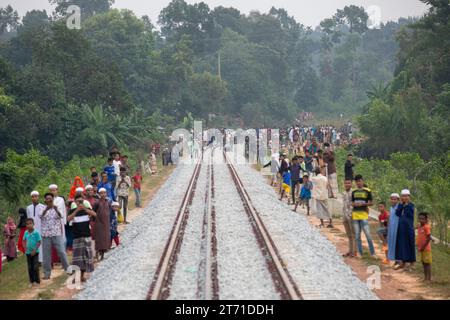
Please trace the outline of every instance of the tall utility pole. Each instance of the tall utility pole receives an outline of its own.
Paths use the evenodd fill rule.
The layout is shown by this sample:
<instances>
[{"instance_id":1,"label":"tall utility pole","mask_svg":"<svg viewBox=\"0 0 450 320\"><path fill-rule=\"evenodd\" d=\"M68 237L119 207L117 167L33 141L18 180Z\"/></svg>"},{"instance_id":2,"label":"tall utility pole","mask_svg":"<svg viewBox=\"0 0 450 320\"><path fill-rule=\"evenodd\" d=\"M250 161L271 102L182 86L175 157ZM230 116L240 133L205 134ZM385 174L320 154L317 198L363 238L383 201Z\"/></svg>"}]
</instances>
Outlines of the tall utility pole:
<instances>
[{"instance_id":1,"label":"tall utility pole","mask_svg":"<svg viewBox=\"0 0 450 320\"><path fill-rule=\"evenodd\" d=\"M218 54L218 75L221 80L222 80L221 77L221 53L219 49Z\"/></svg>"}]
</instances>

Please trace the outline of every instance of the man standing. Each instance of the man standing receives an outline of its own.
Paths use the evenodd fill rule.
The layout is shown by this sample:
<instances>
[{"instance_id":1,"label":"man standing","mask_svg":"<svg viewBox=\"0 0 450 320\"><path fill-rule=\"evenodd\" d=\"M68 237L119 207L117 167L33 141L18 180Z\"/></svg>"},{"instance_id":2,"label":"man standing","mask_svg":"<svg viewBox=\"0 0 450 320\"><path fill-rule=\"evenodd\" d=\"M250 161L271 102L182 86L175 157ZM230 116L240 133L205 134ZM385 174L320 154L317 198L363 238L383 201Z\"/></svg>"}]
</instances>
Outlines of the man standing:
<instances>
[{"instance_id":1,"label":"man standing","mask_svg":"<svg viewBox=\"0 0 450 320\"><path fill-rule=\"evenodd\" d=\"M73 222L73 233L74 237L73 248L73 257L72 264L78 266L81 271L81 281L85 282L86 280L84 276L86 272L90 273L94 271L93 255L90 230L90 223L91 217L95 218L96 214L91 208L87 208L82 195L79 194L75 196L74 207L73 206L67 219Z\"/></svg>"},{"instance_id":2,"label":"man standing","mask_svg":"<svg viewBox=\"0 0 450 320\"><path fill-rule=\"evenodd\" d=\"M363 249L361 237L361 232L363 231L366 237L371 255L375 257L375 251L373 243L370 232L370 229L368 221L369 217L369 206L373 206L373 199L371 189L364 187L364 183L362 175L357 175L355 178L357 189L353 191L352 196L352 203L353 211L352 215L354 231L359 253L362 258L363 253Z\"/></svg>"},{"instance_id":3,"label":"man standing","mask_svg":"<svg viewBox=\"0 0 450 320\"><path fill-rule=\"evenodd\" d=\"M31 191L31 196L32 204L27 207L27 218L29 218L33 219L34 223L34 228L40 235L41 233L41 223L40 214L45 210L45 206L43 204L39 203L39 192L37 191L33 191L32 193ZM39 249L39 262L43 264L43 251Z\"/></svg>"},{"instance_id":4,"label":"man standing","mask_svg":"<svg viewBox=\"0 0 450 320\"><path fill-rule=\"evenodd\" d=\"M313 171L313 158L307 149L305 152L304 162L305 160L305 168L308 173L309 176L311 176Z\"/></svg>"},{"instance_id":5,"label":"man standing","mask_svg":"<svg viewBox=\"0 0 450 320\"><path fill-rule=\"evenodd\" d=\"M122 209L122 211L124 218L124 224L128 224L127 220L128 200L129 194L129 190L131 186L131 180L129 176L127 174L126 169L122 167L120 170L120 176L118 180L118 184L117 193L119 202Z\"/></svg>"},{"instance_id":6,"label":"man standing","mask_svg":"<svg viewBox=\"0 0 450 320\"><path fill-rule=\"evenodd\" d=\"M320 168L315 168L315 174L317 174L310 179L313 184L312 197L315 201L316 212L316 216L320 219L321 223L319 226L320 228L324 227L324 219L329 219L329 224L326 228L333 228L331 214L328 208L328 187L329 185L328 180L325 176L321 174Z\"/></svg>"},{"instance_id":7,"label":"man standing","mask_svg":"<svg viewBox=\"0 0 450 320\"><path fill-rule=\"evenodd\" d=\"M49 190L51 194L52 193L54 197L53 202L55 206L56 206L62 217L61 223L64 231L65 226L67 222L67 212L65 200L64 198L58 195L58 186L55 184L53 184L49 186ZM65 242L65 232L63 231L63 238Z\"/></svg>"},{"instance_id":8,"label":"man standing","mask_svg":"<svg viewBox=\"0 0 450 320\"><path fill-rule=\"evenodd\" d=\"M111 201L115 201L115 193L110 181L109 180L108 175L106 172L102 172L102 180L97 186L99 191L102 188L106 190L107 194L107 196Z\"/></svg>"},{"instance_id":9,"label":"man standing","mask_svg":"<svg viewBox=\"0 0 450 320\"><path fill-rule=\"evenodd\" d=\"M42 232L41 233L43 245L44 267L44 280L50 279L51 273L52 247L54 247L65 271L67 271L69 265L66 255L63 234L63 217L58 208L54 203L54 195L51 193L47 193L44 198L45 198L46 208L40 215Z\"/></svg>"},{"instance_id":10,"label":"man standing","mask_svg":"<svg viewBox=\"0 0 450 320\"><path fill-rule=\"evenodd\" d=\"M93 209L96 213L95 228L95 242L96 256L100 255L100 260L103 260L104 256L104 253L110 249L111 245L110 220L110 209L111 211L110 203L107 198L107 193L106 189L102 188L99 191L100 198L95 204Z\"/></svg>"},{"instance_id":11,"label":"man standing","mask_svg":"<svg viewBox=\"0 0 450 320\"><path fill-rule=\"evenodd\" d=\"M343 195L343 223L348 239L349 247L348 252L343 257L355 257L357 251L355 238L355 234L353 226L352 215L352 180L346 179L344 185L345 191Z\"/></svg>"},{"instance_id":12,"label":"man standing","mask_svg":"<svg viewBox=\"0 0 450 320\"><path fill-rule=\"evenodd\" d=\"M353 169L354 165L352 162L353 156L352 154L348 154L347 159L345 163L345 179L348 180L352 180L352 182L354 177L353 173Z\"/></svg>"},{"instance_id":13,"label":"man standing","mask_svg":"<svg viewBox=\"0 0 450 320\"><path fill-rule=\"evenodd\" d=\"M125 155L122 157L121 164L121 168L125 168L126 170L127 175L133 174L132 173L132 171L130 165L128 163L128 157L129 156Z\"/></svg>"},{"instance_id":14,"label":"man standing","mask_svg":"<svg viewBox=\"0 0 450 320\"><path fill-rule=\"evenodd\" d=\"M335 155L331 148L330 144L326 142L325 147L325 151L323 157L325 164L326 162L327 168L327 177L329 181L330 187L330 197L333 198L337 198L337 195L339 191L338 188L337 178L337 174L335 162Z\"/></svg>"},{"instance_id":15,"label":"man standing","mask_svg":"<svg viewBox=\"0 0 450 320\"><path fill-rule=\"evenodd\" d=\"M299 189L300 184L300 180L301 168L300 164L298 162L298 157L295 156L292 160L292 164L289 168L290 173L291 171L291 192L292 202L295 206L296 200L296 195L299 194L298 187Z\"/></svg>"},{"instance_id":16,"label":"man standing","mask_svg":"<svg viewBox=\"0 0 450 320\"><path fill-rule=\"evenodd\" d=\"M400 196L398 193L393 193L390 197L391 206L389 219L388 230L388 259L392 261L395 260L396 250L396 243L397 239L398 225L399 217L395 214L399 204ZM397 260L394 265L394 268L397 268L397 265L400 265Z\"/></svg>"},{"instance_id":17,"label":"man standing","mask_svg":"<svg viewBox=\"0 0 450 320\"><path fill-rule=\"evenodd\" d=\"M104 169L104 171L107 175L107 180L111 185L114 191L116 184L116 168L114 164L113 165L114 159L112 158L108 158L107 163L107 164ZM118 169L117 177L119 175L120 169ZM104 183L103 179L100 183ZM102 174L102 180L103 178L103 172ZM99 187L98 189L102 188L98 185ZM113 200L115 199L110 199Z\"/></svg>"},{"instance_id":18,"label":"man standing","mask_svg":"<svg viewBox=\"0 0 450 320\"><path fill-rule=\"evenodd\" d=\"M395 255L395 260L401 261L400 268L404 268L406 263L410 265L416 262L415 243L414 218L414 214L415 208L414 204L410 200L410 191L405 189L401 192L400 197L401 195L400 202L396 210L396 214L399 218Z\"/></svg>"}]
</instances>

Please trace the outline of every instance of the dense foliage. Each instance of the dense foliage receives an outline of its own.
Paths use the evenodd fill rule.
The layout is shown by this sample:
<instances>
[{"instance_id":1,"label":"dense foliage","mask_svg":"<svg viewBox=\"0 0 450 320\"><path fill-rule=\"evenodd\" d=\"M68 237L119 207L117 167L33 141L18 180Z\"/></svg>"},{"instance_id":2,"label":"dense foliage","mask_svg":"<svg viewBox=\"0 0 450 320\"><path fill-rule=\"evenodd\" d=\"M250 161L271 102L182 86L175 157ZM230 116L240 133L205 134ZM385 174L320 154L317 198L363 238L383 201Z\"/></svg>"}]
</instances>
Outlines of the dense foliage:
<instances>
[{"instance_id":1,"label":"dense foliage","mask_svg":"<svg viewBox=\"0 0 450 320\"><path fill-rule=\"evenodd\" d=\"M101 148L121 142L144 142L161 138L154 125L169 127L181 122L189 114L198 119L215 119L214 125L229 125L243 122L249 126L276 126L291 123L301 110L328 113L333 118L344 112L346 116L359 112L368 100L365 92L374 85L390 80L395 67L395 56L398 46L394 36L400 27L412 21L389 22L376 31L367 29L367 15L362 8L354 6L345 7L314 30L299 23L284 10L273 8L267 13L253 12L246 16L234 8L217 7L211 10L205 3L189 4L183 0L174 0L160 12L157 30L147 17L138 18L131 11L111 9L112 0L87 1L83 0L49 1L56 6L52 17L45 11L31 10L19 21L17 13L10 5L0 11L0 157L4 159L8 147L21 152L33 147L58 160L69 159L74 155L95 155L98 151L91 147L97 143ZM80 30L66 28L67 7L72 3L81 7L82 26Z\"/></svg>"},{"instance_id":2,"label":"dense foliage","mask_svg":"<svg viewBox=\"0 0 450 320\"><path fill-rule=\"evenodd\" d=\"M424 211L430 213L433 224L434 234L443 241L448 242L448 224L450 220L450 205L446 199L450 199L450 152L439 157L435 157L428 162L424 161L417 152L398 152L390 155L389 159L361 159L356 162L355 171L356 174L362 174L367 184L373 191L376 203L382 202L389 203L389 197L394 192L399 193L402 189L407 189L411 190L413 196L412 200L416 206L418 212ZM348 152L353 150L338 149L337 152L338 174L340 177L344 176L344 164ZM343 181L340 181L340 188L342 189Z\"/></svg>"},{"instance_id":3,"label":"dense foliage","mask_svg":"<svg viewBox=\"0 0 450 320\"><path fill-rule=\"evenodd\" d=\"M447 152L450 148L450 8L448 0L423 0L432 6L425 17L413 24L401 29L397 36L400 48L398 55L399 63L395 72L395 78L386 86L376 87L368 93L371 100L365 109L364 113L359 119L360 131L368 137L363 149L363 155L387 158L392 152L401 151L417 151L424 159L430 159L435 155L440 155Z\"/></svg>"}]
</instances>

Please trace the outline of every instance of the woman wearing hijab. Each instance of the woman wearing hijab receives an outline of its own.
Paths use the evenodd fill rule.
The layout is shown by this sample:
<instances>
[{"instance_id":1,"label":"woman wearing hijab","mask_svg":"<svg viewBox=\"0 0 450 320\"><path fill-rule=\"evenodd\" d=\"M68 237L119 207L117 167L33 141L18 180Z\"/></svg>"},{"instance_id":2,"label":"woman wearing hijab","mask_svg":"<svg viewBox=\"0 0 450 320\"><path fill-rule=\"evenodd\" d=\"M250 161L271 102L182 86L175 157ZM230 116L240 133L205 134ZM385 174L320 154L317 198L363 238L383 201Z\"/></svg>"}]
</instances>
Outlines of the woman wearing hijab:
<instances>
[{"instance_id":1,"label":"woman wearing hijab","mask_svg":"<svg viewBox=\"0 0 450 320\"><path fill-rule=\"evenodd\" d=\"M4 238L5 236L4 252L3 254L7 257L7 261L9 262L14 260L17 256L17 252L15 238L17 234L16 231L16 225L12 217L8 217L7 222L7 223L4 227Z\"/></svg>"},{"instance_id":2,"label":"woman wearing hijab","mask_svg":"<svg viewBox=\"0 0 450 320\"><path fill-rule=\"evenodd\" d=\"M20 230L18 242L18 250L24 254L26 250L23 245L23 237L26 230L26 226L27 214L26 209L22 208L20 208L19 211L19 219L20 217L19 223L17 227Z\"/></svg>"}]
</instances>

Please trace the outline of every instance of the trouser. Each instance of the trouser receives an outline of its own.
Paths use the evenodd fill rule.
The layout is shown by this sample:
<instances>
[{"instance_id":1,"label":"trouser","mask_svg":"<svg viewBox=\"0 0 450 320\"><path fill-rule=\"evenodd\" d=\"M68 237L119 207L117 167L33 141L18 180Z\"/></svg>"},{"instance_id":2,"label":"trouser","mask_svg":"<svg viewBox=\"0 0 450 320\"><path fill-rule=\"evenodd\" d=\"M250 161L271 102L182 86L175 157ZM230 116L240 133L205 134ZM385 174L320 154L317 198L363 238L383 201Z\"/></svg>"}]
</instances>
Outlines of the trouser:
<instances>
[{"instance_id":1,"label":"trouser","mask_svg":"<svg viewBox=\"0 0 450 320\"><path fill-rule=\"evenodd\" d=\"M141 189L139 188L135 188L134 190L136 199L135 204L136 207L140 207L141 205Z\"/></svg>"},{"instance_id":2,"label":"trouser","mask_svg":"<svg viewBox=\"0 0 450 320\"><path fill-rule=\"evenodd\" d=\"M27 254L27 259L28 271L30 283L40 283L39 268L39 256L40 255L36 254L32 257L31 254Z\"/></svg>"},{"instance_id":3,"label":"trouser","mask_svg":"<svg viewBox=\"0 0 450 320\"><path fill-rule=\"evenodd\" d=\"M298 181L291 181L291 194L293 203L295 204L296 200L296 196L298 193L298 187L300 184L300 182Z\"/></svg>"},{"instance_id":4,"label":"trouser","mask_svg":"<svg viewBox=\"0 0 450 320\"><path fill-rule=\"evenodd\" d=\"M348 252L353 255L357 253L357 247L355 237L355 233L352 220L348 218L344 217L343 219L343 223L347 237L348 237L348 248L349 246Z\"/></svg>"},{"instance_id":5,"label":"trouser","mask_svg":"<svg viewBox=\"0 0 450 320\"><path fill-rule=\"evenodd\" d=\"M119 246L120 242L120 239L118 235L112 238L112 242L114 241L115 245L118 246ZM112 245L112 243L110 244Z\"/></svg>"},{"instance_id":6,"label":"trouser","mask_svg":"<svg viewBox=\"0 0 450 320\"><path fill-rule=\"evenodd\" d=\"M127 221L127 217L128 201L128 196L120 196L118 197L120 206L122 209L122 211L124 218L125 223Z\"/></svg>"},{"instance_id":7,"label":"trouser","mask_svg":"<svg viewBox=\"0 0 450 320\"><path fill-rule=\"evenodd\" d=\"M42 242L43 242L44 270L44 274L46 278L50 277L51 273L52 247L56 249L57 254L61 261L64 270L68 270L67 269L69 265L65 249L64 241L62 236L56 236L54 237L43 237Z\"/></svg>"},{"instance_id":8,"label":"trouser","mask_svg":"<svg viewBox=\"0 0 450 320\"><path fill-rule=\"evenodd\" d=\"M370 231L368 220L353 220L353 226L354 228L356 241L359 253L362 257L363 253L363 249L361 237L361 232L363 231L366 237L368 243L370 254L373 255L375 254L375 251L373 243L371 236Z\"/></svg>"}]
</instances>

